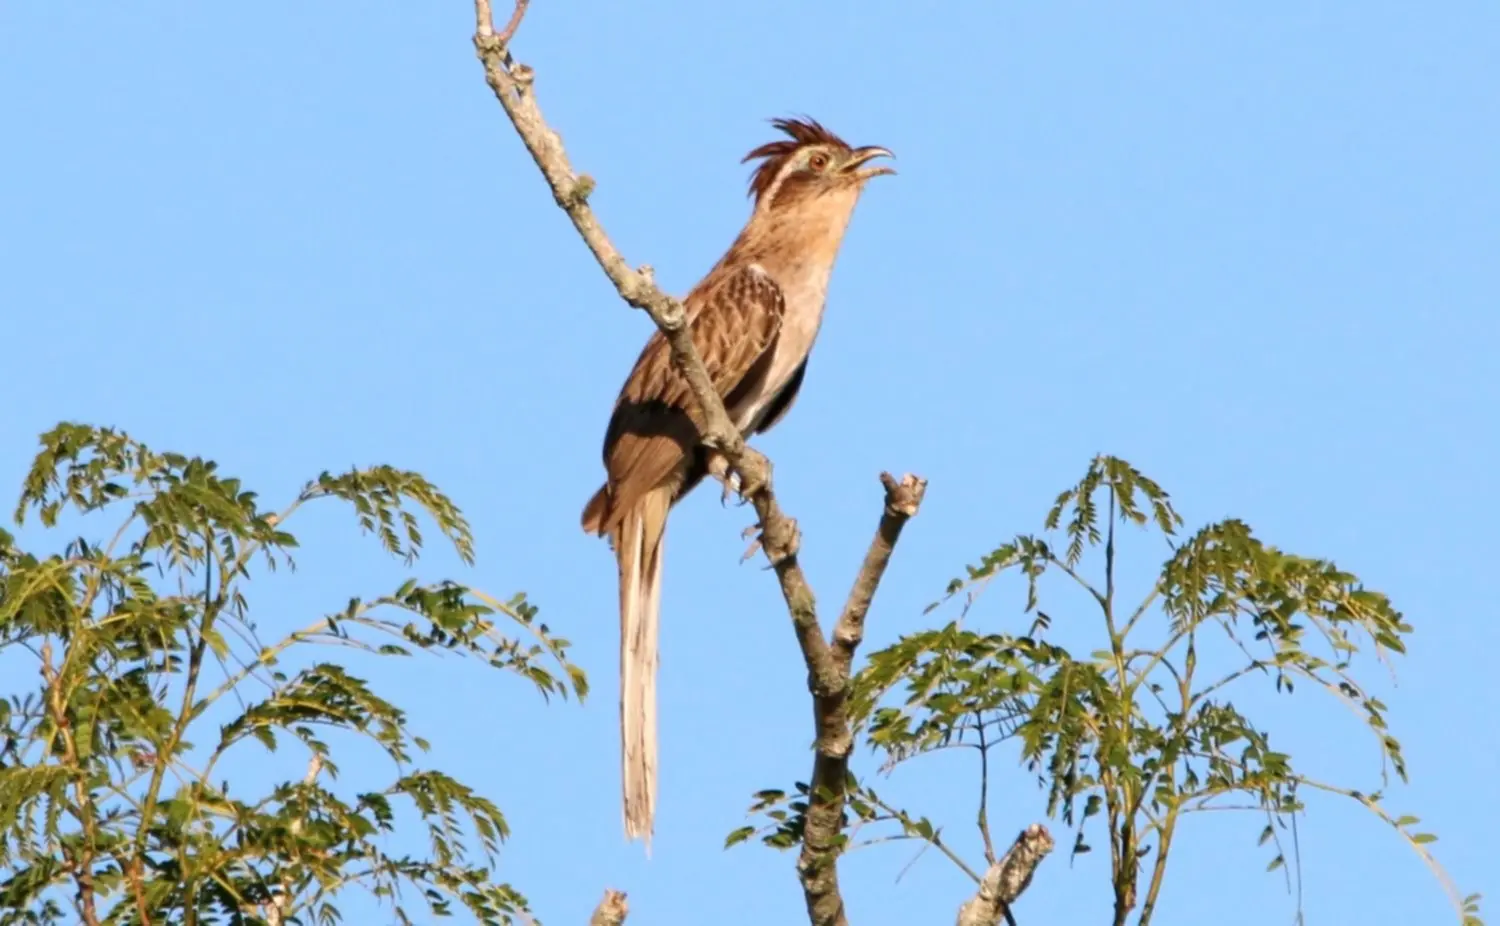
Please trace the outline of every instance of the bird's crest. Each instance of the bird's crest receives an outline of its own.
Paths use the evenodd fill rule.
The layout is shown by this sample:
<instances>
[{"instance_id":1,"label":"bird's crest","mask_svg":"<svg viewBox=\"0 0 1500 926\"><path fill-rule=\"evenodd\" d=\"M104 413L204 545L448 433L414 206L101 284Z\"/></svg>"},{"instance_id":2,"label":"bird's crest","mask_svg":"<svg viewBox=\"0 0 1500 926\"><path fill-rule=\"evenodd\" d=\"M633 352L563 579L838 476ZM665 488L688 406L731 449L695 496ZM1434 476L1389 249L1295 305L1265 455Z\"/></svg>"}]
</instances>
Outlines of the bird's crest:
<instances>
[{"instance_id":1,"label":"bird's crest","mask_svg":"<svg viewBox=\"0 0 1500 926\"><path fill-rule=\"evenodd\" d=\"M770 187L786 162L797 150L806 145L821 144L849 148L846 142L816 121L806 116L799 119L776 118L771 120L773 126L789 136L791 140L780 140L764 144L751 151L742 160L742 164L758 158L764 159L753 171L749 185L749 192L758 202Z\"/></svg>"}]
</instances>

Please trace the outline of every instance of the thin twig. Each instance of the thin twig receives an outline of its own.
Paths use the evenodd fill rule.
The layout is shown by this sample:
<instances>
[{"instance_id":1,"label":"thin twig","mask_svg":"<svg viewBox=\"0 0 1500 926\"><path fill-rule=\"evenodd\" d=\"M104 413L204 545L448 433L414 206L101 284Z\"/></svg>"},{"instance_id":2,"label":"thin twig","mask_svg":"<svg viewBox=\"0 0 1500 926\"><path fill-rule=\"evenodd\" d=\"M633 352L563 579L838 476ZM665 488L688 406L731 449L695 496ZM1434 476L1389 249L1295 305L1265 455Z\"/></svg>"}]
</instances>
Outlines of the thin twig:
<instances>
[{"instance_id":1,"label":"thin twig","mask_svg":"<svg viewBox=\"0 0 1500 926\"><path fill-rule=\"evenodd\" d=\"M1010 926L1016 926L1010 908L1030 884L1033 875L1040 862L1053 850L1055 842L1042 824L1033 824L1020 833L1012 846L999 861L991 865L974 896L961 907L957 919L957 926L995 926L1003 920Z\"/></svg>"},{"instance_id":2,"label":"thin twig","mask_svg":"<svg viewBox=\"0 0 1500 926\"><path fill-rule=\"evenodd\" d=\"M499 42L504 46L510 42L524 17L529 5L529 0L517 0L510 19L497 37Z\"/></svg>"},{"instance_id":3,"label":"thin twig","mask_svg":"<svg viewBox=\"0 0 1500 926\"><path fill-rule=\"evenodd\" d=\"M938 849L965 874L978 885L983 878L976 872L953 850L941 838L940 831L933 831L931 836L916 834L907 825L909 817L891 805L882 800L869 795L873 804L887 812L888 818L902 824L903 832L894 836L868 840L864 845L873 845L881 842L908 839L920 840Z\"/></svg>"},{"instance_id":4,"label":"thin twig","mask_svg":"<svg viewBox=\"0 0 1500 926\"><path fill-rule=\"evenodd\" d=\"M988 865L992 866L997 862L988 820L987 807L988 781L988 761L987 754L988 746L986 739L982 715L976 728L979 741L978 747L980 758L980 792L977 816L977 824L982 836L985 858Z\"/></svg>"},{"instance_id":5,"label":"thin twig","mask_svg":"<svg viewBox=\"0 0 1500 926\"><path fill-rule=\"evenodd\" d=\"M1047 561L1070 577L1085 590L1103 607L1108 607L1108 600L1104 594L1100 592L1074 568L1064 560L1050 553L1046 555Z\"/></svg>"}]
</instances>

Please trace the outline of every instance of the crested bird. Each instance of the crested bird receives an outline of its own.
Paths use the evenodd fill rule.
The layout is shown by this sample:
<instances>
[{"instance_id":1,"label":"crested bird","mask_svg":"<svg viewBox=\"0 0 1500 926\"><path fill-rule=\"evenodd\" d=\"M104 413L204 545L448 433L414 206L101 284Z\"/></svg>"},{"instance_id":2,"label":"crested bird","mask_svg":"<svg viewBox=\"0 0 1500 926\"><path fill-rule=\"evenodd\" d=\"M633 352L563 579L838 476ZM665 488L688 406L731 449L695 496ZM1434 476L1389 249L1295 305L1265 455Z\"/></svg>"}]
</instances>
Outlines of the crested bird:
<instances>
[{"instance_id":1,"label":"crested bird","mask_svg":"<svg viewBox=\"0 0 1500 926\"><path fill-rule=\"evenodd\" d=\"M759 161L750 178L751 215L731 247L683 300L690 336L732 421L744 437L767 431L784 418L799 393L822 319L830 276L850 218L868 179L895 171L870 161L893 154L879 146L853 147L814 120L774 119L771 124L788 137L756 147L741 162ZM607 538L617 559L620 619L622 789L626 838L644 838L649 852L657 788L657 729L656 684L660 596L665 528L669 510L710 473L724 483L725 499L737 481L722 456L702 444L702 420L685 379L671 364L669 344L659 329L649 338L618 395L602 446L607 481L586 504L581 520L584 531Z\"/></svg>"}]
</instances>

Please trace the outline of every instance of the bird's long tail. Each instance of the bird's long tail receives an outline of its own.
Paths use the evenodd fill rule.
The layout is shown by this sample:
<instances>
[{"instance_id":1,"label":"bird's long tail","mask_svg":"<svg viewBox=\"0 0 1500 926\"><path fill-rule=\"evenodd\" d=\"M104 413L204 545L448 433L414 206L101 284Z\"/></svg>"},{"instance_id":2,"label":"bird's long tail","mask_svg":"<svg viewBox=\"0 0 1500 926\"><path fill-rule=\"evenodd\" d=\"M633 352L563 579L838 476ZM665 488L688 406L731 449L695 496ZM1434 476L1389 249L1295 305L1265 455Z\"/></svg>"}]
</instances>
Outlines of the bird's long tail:
<instances>
[{"instance_id":1,"label":"bird's long tail","mask_svg":"<svg viewBox=\"0 0 1500 926\"><path fill-rule=\"evenodd\" d=\"M657 790L657 703L656 688L660 593L665 526L672 495L670 489L659 489L646 494L621 519L614 545L618 563L621 624L621 731L623 802L627 838L645 838L648 851L654 826L654 809Z\"/></svg>"}]
</instances>

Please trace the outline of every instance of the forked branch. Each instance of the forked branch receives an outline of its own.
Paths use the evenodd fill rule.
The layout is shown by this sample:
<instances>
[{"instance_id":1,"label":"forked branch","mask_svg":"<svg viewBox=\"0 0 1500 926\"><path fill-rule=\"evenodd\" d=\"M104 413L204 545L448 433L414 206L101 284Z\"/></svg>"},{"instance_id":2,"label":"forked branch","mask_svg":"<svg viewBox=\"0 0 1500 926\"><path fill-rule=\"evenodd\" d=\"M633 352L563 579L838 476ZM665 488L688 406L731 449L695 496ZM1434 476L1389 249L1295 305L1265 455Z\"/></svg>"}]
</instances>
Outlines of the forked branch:
<instances>
[{"instance_id":1,"label":"forked branch","mask_svg":"<svg viewBox=\"0 0 1500 926\"><path fill-rule=\"evenodd\" d=\"M848 762L853 746L853 732L847 707L852 659L862 639L865 617L905 523L918 512L925 493L926 481L910 474L898 482L888 473L880 474L886 497L881 520L828 645L828 675L822 678L813 672L812 657L808 658L816 724L815 756L798 867L812 926L848 926L839 887L836 862L843 849L843 815L847 802ZM820 645L823 639L814 616L813 631Z\"/></svg>"},{"instance_id":2,"label":"forked branch","mask_svg":"<svg viewBox=\"0 0 1500 926\"><path fill-rule=\"evenodd\" d=\"M817 617L815 599L797 560L799 538L795 522L781 512L771 487L771 463L746 444L730 420L691 339L682 303L657 288L649 265L633 270L606 234L587 201L595 185L590 177L574 172L558 135L547 124L534 97L535 71L511 58L507 46L524 14L528 0L518 2L507 26L496 32L490 0L476 0L475 46L489 84L562 208L626 304L645 310L670 344L674 367L685 377L704 423L703 442L721 453L740 477L760 522L762 549L775 570L804 658L815 705L817 735L813 788L799 868L810 916L815 926L847 926L835 868L840 850L848 757L853 745L846 700L852 659L863 636L864 620L901 528L920 506L926 481L910 475L899 481L884 473L885 505L879 528L831 639L825 638ZM611 894L599 909L606 914Z\"/></svg>"}]
</instances>

